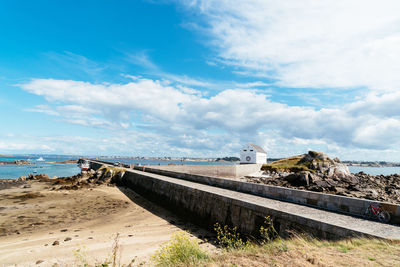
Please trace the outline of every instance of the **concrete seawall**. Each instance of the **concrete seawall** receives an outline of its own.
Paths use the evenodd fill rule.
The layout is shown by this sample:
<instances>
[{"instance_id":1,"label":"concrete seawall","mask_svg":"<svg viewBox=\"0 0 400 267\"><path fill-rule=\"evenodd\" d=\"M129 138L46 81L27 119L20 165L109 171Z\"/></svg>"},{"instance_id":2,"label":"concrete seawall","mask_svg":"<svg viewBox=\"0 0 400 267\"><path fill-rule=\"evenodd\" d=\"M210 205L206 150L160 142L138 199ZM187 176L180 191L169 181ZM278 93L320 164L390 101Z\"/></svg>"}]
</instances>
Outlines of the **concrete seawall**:
<instances>
[{"instance_id":1,"label":"concrete seawall","mask_svg":"<svg viewBox=\"0 0 400 267\"><path fill-rule=\"evenodd\" d=\"M283 236L290 230L305 231L321 238L343 238L351 236L366 236L400 240L400 228L392 225L388 225L321 210L305 206L262 197L184 180L136 170L127 170L120 182L150 199L178 213L183 214L192 221L210 228L217 222L226 225L237 226L242 233L253 235L258 235L260 227L263 223L265 216L272 216L276 228ZM102 163L91 162L92 168L97 169L101 167Z\"/></svg>"},{"instance_id":2,"label":"concrete seawall","mask_svg":"<svg viewBox=\"0 0 400 267\"><path fill-rule=\"evenodd\" d=\"M381 205L383 209L388 211L391 215L392 218L391 223L400 223L400 205L363 199L342 196L302 190L266 185L245 182L217 177L213 177L180 172L176 171L168 166L145 167L141 166L134 166L135 169L181 179L214 186L245 193L291 202L323 209L337 212L359 216L363 216L366 209L372 203ZM191 166L187 166L186 169L190 169Z\"/></svg>"},{"instance_id":3,"label":"concrete seawall","mask_svg":"<svg viewBox=\"0 0 400 267\"><path fill-rule=\"evenodd\" d=\"M240 164L218 165L193 165L186 164L182 165L172 165L150 166L151 170L157 170L155 169L170 171L176 173L185 173L190 174L207 176L228 177L242 177L256 172L261 169L262 164Z\"/></svg>"}]
</instances>

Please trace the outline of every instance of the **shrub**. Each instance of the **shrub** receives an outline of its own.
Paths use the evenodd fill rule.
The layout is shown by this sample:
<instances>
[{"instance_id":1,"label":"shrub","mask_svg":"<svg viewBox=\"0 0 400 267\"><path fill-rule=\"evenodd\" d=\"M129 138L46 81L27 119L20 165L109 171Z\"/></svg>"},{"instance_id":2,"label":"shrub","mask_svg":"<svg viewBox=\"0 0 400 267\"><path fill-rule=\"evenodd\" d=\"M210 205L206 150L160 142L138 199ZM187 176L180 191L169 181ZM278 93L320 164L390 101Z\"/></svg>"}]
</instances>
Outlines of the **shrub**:
<instances>
[{"instance_id":1,"label":"shrub","mask_svg":"<svg viewBox=\"0 0 400 267\"><path fill-rule=\"evenodd\" d=\"M216 231L217 235L218 244L228 250L235 249L242 249L251 247L251 245L249 241L244 242L237 231L237 227L229 228L226 224L223 228L218 222L214 226L214 230Z\"/></svg>"},{"instance_id":2,"label":"shrub","mask_svg":"<svg viewBox=\"0 0 400 267\"><path fill-rule=\"evenodd\" d=\"M156 252L152 258L157 266L168 266L191 265L196 265L202 261L210 259L206 252L201 249L197 241L191 239L188 233L184 232L181 232L174 235L173 239Z\"/></svg>"},{"instance_id":3,"label":"shrub","mask_svg":"<svg viewBox=\"0 0 400 267\"><path fill-rule=\"evenodd\" d=\"M278 233L274 227L272 218L270 216L266 216L265 218L264 216L264 223L260 228L260 235L264 242L270 242L276 238L277 236L278 238Z\"/></svg>"}]
</instances>

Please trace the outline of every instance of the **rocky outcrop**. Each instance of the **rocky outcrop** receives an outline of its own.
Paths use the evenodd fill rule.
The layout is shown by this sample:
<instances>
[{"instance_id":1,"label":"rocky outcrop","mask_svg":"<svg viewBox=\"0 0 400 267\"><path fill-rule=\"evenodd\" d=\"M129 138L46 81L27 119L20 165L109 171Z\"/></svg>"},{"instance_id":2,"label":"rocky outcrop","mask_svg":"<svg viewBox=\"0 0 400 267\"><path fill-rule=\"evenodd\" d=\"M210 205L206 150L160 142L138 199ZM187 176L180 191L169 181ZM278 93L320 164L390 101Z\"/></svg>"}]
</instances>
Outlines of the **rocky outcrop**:
<instances>
[{"instance_id":1,"label":"rocky outcrop","mask_svg":"<svg viewBox=\"0 0 400 267\"><path fill-rule=\"evenodd\" d=\"M33 165L34 163L24 160L15 160L17 161L4 162L0 162L0 165Z\"/></svg>"},{"instance_id":2,"label":"rocky outcrop","mask_svg":"<svg viewBox=\"0 0 400 267\"><path fill-rule=\"evenodd\" d=\"M23 176L22 176L18 179L22 179L21 180L25 178L27 180L33 180L46 181L50 180L50 177L46 174L36 174L38 175L29 174L27 178L26 178Z\"/></svg>"},{"instance_id":3,"label":"rocky outcrop","mask_svg":"<svg viewBox=\"0 0 400 267\"><path fill-rule=\"evenodd\" d=\"M331 177L343 177L350 176L351 174L348 168L345 164L341 163L338 158L330 159L326 154L321 152L309 151L308 154L304 154L300 160L299 160L298 164L306 165L311 171L315 171L318 175L322 174Z\"/></svg>"},{"instance_id":4,"label":"rocky outcrop","mask_svg":"<svg viewBox=\"0 0 400 267\"><path fill-rule=\"evenodd\" d=\"M14 181L21 183L21 182L30 181L46 182L53 186L51 190L77 190L83 188L91 188L100 185L105 184L110 185L118 183L121 180L125 173L124 169L118 168L103 167L96 171L92 170L79 174L69 177L55 177L51 178L46 174L36 174L38 175L29 174L28 177L22 176ZM1 190L1 183L0 188Z\"/></svg>"},{"instance_id":5,"label":"rocky outcrop","mask_svg":"<svg viewBox=\"0 0 400 267\"><path fill-rule=\"evenodd\" d=\"M263 165L262 170L273 172L282 172L297 173L307 171L312 173L323 174L332 177L334 176L343 177L351 175L349 169L345 164L341 163L339 158L331 159L325 154L320 152L310 151L306 154L300 155L284 159L279 160L267 165Z\"/></svg>"},{"instance_id":6,"label":"rocky outcrop","mask_svg":"<svg viewBox=\"0 0 400 267\"><path fill-rule=\"evenodd\" d=\"M12 188L17 187L24 186L26 182L22 180L16 179L0 179L0 190Z\"/></svg>"},{"instance_id":7,"label":"rocky outcrop","mask_svg":"<svg viewBox=\"0 0 400 267\"><path fill-rule=\"evenodd\" d=\"M49 163L64 164L74 163L78 163L78 159L69 159L71 160L57 161L53 162L49 162Z\"/></svg>"},{"instance_id":8,"label":"rocky outcrop","mask_svg":"<svg viewBox=\"0 0 400 267\"><path fill-rule=\"evenodd\" d=\"M293 165L305 166L307 170L295 171L281 171L267 170L261 175L257 177L247 177L245 181L256 183L260 183L272 185L321 192L346 196L355 197L394 203L400 203L400 175L397 174L388 176L378 175L380 176L373 176L361 172L357 174L351 174L347 166L338 159L330 159L326 154L317 152L310 151L308 154L297 156L297 162Z\"/></svg>"},{"instance_id":9,"label":"rocky outcrop","mask_svg":"<svg viewBox=\"0 0 400 267\"><path fill-rule=\"evenodd\" d=\"M124 169L118 168L113 168L103 167L96 171L90 170L87 172L70 177L64 177L52 179L52 184L55 185L54 190L77 190L81 188L90 188L98 185L105 184L109 185L116 184L122 178L125 173Z\"/></svg>"},{"instance_id":10,"label":"rocky outcrop","mask_svg":"<svg viewBox=\"0 0 400 267\"><path fill-rule=\"evenodd\" d=\"M265 184L313 191L368 199L393 203L400 204L400 175L396 174L387 176L382 175L376 176L366 174L362 172L344 177L340 178L336 176L332 177L308 172L292 173L275 173L265 172L262 177L247 177L245 181L249 182Z\"/></svg>"}]
</instances>

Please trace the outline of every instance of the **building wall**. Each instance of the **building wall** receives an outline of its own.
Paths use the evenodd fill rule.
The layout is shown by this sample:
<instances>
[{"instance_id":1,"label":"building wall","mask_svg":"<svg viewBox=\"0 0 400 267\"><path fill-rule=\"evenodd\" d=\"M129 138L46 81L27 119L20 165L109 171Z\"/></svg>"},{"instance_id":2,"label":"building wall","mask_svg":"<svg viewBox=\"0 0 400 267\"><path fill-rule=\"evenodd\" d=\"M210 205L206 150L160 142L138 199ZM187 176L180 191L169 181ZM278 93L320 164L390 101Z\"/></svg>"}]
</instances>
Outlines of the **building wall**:
<instances>
[{"instance_id":1,"label":"building wall","mask_svg":"<svg viewBox=\"0 0 400 267\"><path fill-rule=\"evenodd\" d=\"M256 162L257 153L254 149L254 151L249 151L248 149L245 153L242 148L242 150L240 154L240 162L243 163L250 163L255 164ZM249 157L252 159L249 161L245 158Z\"/></svg>"},{"instance_id":2,"label":"building wall","mask_svg":"<svg viewBox=\"0 0 400 267\"><path fill-rule=\"evenodd\" d=\"M254 147L249 144L240 150L240 160L241 164L266 164L267 160L267 156L265 153L257 152L257 151ZM247 157L249 157L251 158L248 162Z\"/></svg>"},{"instance_id":3,"label":"building wall","mask_svg":"<svg viewBox=\"0 0 400 267\"><path fill-rule=\"evenodd\" d=\"M261 164L252 164L240 165L234 164L236 165L170 165L152 166L148 166L148 168L165 170L184 173L201 175L219 177L230 177L234 178L243 177L250 174L257 172L261 169Z\"/></svg>"},{"instance_id":4,"label":"building wall","mask_svg":"<svg viewBox=\"0 0 400 267\"><path fill-rule=\"evenodd\" d=\"M256 163L259 164L266 164L267 162L267 154L263 153L261 153L257 152L256 159Z\"/></svg>"}]
</instances>

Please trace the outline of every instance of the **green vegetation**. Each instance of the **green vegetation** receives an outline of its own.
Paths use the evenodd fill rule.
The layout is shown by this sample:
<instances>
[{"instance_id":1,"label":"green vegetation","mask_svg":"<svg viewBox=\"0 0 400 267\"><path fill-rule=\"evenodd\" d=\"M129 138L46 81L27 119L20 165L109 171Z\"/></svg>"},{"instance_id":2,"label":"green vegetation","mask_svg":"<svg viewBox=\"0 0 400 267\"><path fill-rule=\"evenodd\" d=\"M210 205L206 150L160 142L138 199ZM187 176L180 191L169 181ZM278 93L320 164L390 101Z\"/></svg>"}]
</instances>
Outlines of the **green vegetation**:
<instances>
[{"instance_id":1,"label":"green vegetation","mask_svg":"<svg viewBox=\"0 0 400 267\"><path fill-rule=\"evenodd\" d=\"M323 241L307 236L302 236L296 235L291 238L286 240L277 238L270 242L259 245L254 245L251 249L226 251L220 254L213 255L206 266L307 266L316 265L321 266L371 266L371 263L381 266L400 266L400 244L376 239L359 238L337 241Z\"/></svg>"},{"instance_id":2,"label":"green vegetation","mask_svg":"<svg viewBox=\"0 0 400 267\"><path fill-rule=\"evenodd\" d=\"M225 157L221 158L217 158L216 161L224 161L233 162L240 161L240 158L236 157Z\"/></svg>"},{"instance_id":3,"label":"green vegetation","mask_svg":"<svg viewBox=\"0 0 400 267\"><path fill-rule=\"evenodd\" d=\"M165 267L172 266L197 266L201 263L206 263L209 259L209 255L199 247L199 245L196 240L191 239L189 235L185 232L181 232L176 234L170 242L165 245L153 256L153 260L157 266L161 266Z\"/></svg>"},{"instance_id":4,"label":"green vegetation","mask_svg":"<svg viewBox=\"0 0 400 267\"><path fill-rule=\"evenodd\" d=\"M322 266L372 266L400 266L400 241L387 241L379 239L357 238L352 238L336 241L320 240L310 236L293 234L291 238L285 239L280 238L273 226L272 218L266 217L263 226L259 229L262 238L261 242L255 240L243 242L235 228L216 226L219 245L223 248L216 253L207 252L201 248L196 240L190 238L189 233L181 232L175 235L172 240L159 249L152 258L151 262L141 262L136 264L134 260L126 266L118 262L119 248L117 234L110 256L101 263L89 264L86 255L80 250L75 251L79 262L76 266L87 266L106 267L117 266L121 267L146 266L183 266L190 267L205 266L209 267L232 266L307 266L315 265Z\"/></svg>"},{"instance_id":5,"label":"green vegetation","mask_svg":"<svg viewBox=\"0 0 400 267\"><path fill-rule=\"evenodd\" d=\"M272 218L270 216L266 216L264 219L264 223L260 228L260 236L263 241L263 243L267 243L272 241L278 237L279 235L277 231L275 229Z\"/></svg>"},{"instance_id":6,"label":"green vegetation","mask_svg":"<svg viewBox=\"0 0 400 267\"><path fill-rule=\"evenodd\" d=\"M280 172L294 172L307 171L314 172L316 171L311 168L311 162L301 161L305 157L302 155L297 155L299 156L295 156L275 161L269 164L264 164L261 169L265 171Z\"/></svg>"},{"instance_id":7,"label":"green vegetation","mask_svg":"<svg viewBox=\"0 0 400 267\"><path fill-rule=\"evenodd\" d=\"M237 231L237 227L229 228L226 224L223 228L218 222L214 226L214 230L216 231L217 235L218 244L222 247L228 250L249 248L252 244L248 241L244 242Z\"/></svg>"},{"instance_id":8,"label":"green vegetation","mask_svg":"<svg viewBox=\"0 0 400 267\"><path fill-rule=\"evenodd\" d=\"M273 162L269 164L262 165L262 170L276 172L299 172L303 171L316 172L317 166L321 163L325 163L332 164L335 162L328 158L324 153L313 151L309 151L308 154L300 155L282 159Z\"/></svg>"},{"instance_id":9,"label":"green vegetation","mask_svg":"<svg viewBox=\"0 0 400 267\"><path fill-rule=\"evenodd\" d=\"M222 251L205 257L198 257L198 250L183 250L188 253L181 253L182 249L164 249L156 255L163 253L162 259L166 259L160 266L249 266L306 266L311 265L334 266L359 266L369 265L373 262L378 265L385 266L400 266L400 243L375 239L357 238L335 241L320 240L307 235L299 235L293 234L291 238L287 239L280 238L273 225L272 218L266 217L263 225L260 229L262 241L243 241L236 228L222 227L219 223L215 224L215 230L217 234L218 244L222 247ZM174 239L169 246L187 247L190 240ZM187 258L196 259L196 261L191 261L179 260ZM185 257L177 257L176 255L185 254ZM189 253L193 253L191 257ZM346 256L342 256L345 252Z\"/></svg>"}]
</instances>

